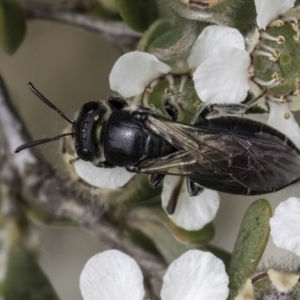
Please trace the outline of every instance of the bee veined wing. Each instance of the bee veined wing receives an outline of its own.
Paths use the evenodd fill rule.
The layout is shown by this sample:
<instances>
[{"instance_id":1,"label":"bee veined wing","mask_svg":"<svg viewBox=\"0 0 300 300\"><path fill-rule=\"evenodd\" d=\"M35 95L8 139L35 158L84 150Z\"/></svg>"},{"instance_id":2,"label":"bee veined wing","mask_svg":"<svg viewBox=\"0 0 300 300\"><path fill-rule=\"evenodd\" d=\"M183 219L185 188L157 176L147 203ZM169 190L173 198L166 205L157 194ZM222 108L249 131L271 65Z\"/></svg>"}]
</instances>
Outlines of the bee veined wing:
<instances>
[{"instance_id":1,"label":"bee veined wing","mask_svg":"<svg viewBox=\"0 0 300 300\"><path fill-rule=\"evenodd\" d=\"M273 128L264 124L246 118L230 117L221 117L210 121L209 126L202 124L188 125L153 116L149 116L144 125L155 133L161 136L180 151L155 161L146 161L141 167L142 171L179 175L185 175L200 185L204 187L228 193L250 195L270 193L281 189L297 181L300 177L300 151L286 136Z\"/></svg>"}]
</instances>

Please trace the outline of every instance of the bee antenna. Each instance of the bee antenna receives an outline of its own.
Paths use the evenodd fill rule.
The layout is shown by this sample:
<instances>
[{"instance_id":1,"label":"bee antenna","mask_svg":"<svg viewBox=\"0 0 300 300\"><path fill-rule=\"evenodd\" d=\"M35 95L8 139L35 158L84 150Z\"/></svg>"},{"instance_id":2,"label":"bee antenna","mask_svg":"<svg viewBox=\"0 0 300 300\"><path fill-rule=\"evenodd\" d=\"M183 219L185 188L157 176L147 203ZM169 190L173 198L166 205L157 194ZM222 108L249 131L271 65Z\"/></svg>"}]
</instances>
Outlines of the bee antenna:
<instances>
[{"instance_id":1,"label":"bee antenna","mask_svg":"<svg viewBox=\"0 0 300 300\"><path fill-rule=\"evenodd\" d=\"M72 121L59 109L51 102L36 89L30 81L28 84L28 85L31 91L40 99L48 106L57 112L60 116L73 125L75 123Z\"/></svg>"},{"instance_id":2,"label":"bee antenna","mask_svg":"<svg viewBox=\"0 0 300 300\"><path fill-rule=\"evenodd\" d=\"M72 133L66 133L64 134L63 134L53 137L39 140L27 143L18 147L15 151L15 153L17 153L27 148L29 148L38 145L46 143L57 140L66 136L73 135Z\"/></svg>"}]
</instances>

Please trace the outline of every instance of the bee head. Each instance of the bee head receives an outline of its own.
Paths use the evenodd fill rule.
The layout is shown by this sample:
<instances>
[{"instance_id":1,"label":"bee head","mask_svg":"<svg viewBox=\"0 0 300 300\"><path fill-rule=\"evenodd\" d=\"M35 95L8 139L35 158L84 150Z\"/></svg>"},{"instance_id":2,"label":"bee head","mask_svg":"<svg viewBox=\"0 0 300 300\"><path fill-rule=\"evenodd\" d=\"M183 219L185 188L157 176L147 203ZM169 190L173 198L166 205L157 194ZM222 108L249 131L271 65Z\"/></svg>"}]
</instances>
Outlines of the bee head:
<instances>
[{"instance_id":1,"label":"bee head","mask_svg":"<svg viewBox=\"0 0 300 300\"><path fill-rule=\"evenodd\" d=\"M104 101L102 102L99 101L95 102L88 102L84 104L78 114L76 119L73 124L72 131L73 138L74 142L75 151L79 158L85 161L93 161L101 156L100 135L101 127L107 119L110 109Z\"/></svg>"}]
</instances>

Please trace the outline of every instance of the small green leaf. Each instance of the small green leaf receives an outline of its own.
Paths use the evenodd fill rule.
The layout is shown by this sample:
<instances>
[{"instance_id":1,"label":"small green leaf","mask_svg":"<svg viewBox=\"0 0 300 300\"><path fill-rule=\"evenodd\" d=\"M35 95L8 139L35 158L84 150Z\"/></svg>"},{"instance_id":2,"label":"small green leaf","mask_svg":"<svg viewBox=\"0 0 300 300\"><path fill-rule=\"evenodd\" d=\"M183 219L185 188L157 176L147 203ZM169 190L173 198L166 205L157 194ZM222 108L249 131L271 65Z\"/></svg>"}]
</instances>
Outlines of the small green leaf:
<instances>
[{"instance_id":1,"label":"small green leaf","mask_svg":"<svg viewBox=\"0 0 300 300\"><path fill-rule=\"evenodd\" d=\"M116 2L116 0L98 0L98 3L102 5L105 9L110 11L113 12L117 13L118 12L118 8Z\"/></svg>"},{"instance_id":2,"label":"small green leaf","mask_svg":"<svg viewBox=\"0 0 300 300\"><path fill-rule=\"evenodd\" d=\"M253 274L262 256L269 238L270 228L269 223L272 213L270 205L268 201L263 199L260 199L251 204L244 216L241 226L234 248L228 272L230 280L230 289L237 291L247 278Z\"/></svg>"},{"instance_id":3,"label":"small green leaf","mask_svg":"<svg viewBox=\"0 0 300 300\"><path fill-rule=\"evenodd\" d=\"M169 219L165 224L171 230L178 240L184 243L192 244L197 245L202 244L200 245L205 245L210 241L211 241L214 236L215 229L213 224L211 223L208 224L204 226L201 230L193 231L188 231L182 228L177 226Z\"/></svg>"},{"instance_id":4,"label":"small green leaf","mask_svg":"<svg viewBox=\"0 0 300 300\"><path fill-rule=\"evenodd\" d=\"M256 26L256 18L257 16L255 4L253 0L243 1L236 0L232 2L232 4L231 9L228 10L230 13L234 23L234 27L236 27L244 36L251 32Z\"/></svg>"},{"instance_id":5,"label":"small green leaf","mask_svg":"<svg viewBox=\"0 0 300 300\"><path fill-rule=\"evenodd\" d=\"M9 54L13 54L17 50L24 38L26 30L25 14L20 4L14 0L0 0L0 42L4 50Z\"/></svg>"},{"instance_id":6,"label":"small green leaf","mask_svg":"<svg viewBox=\"0 0 300 300\"><path fill-rule=\"evenodd\" d=\"M128 225L132 228L140 230L142 233L152 240L155 246L159 251L168 264L170 263L188 250L190 249L185 245L181 243L177 240L173 234L165 225L157 215L157 214L164 213L161 209L148 209L144 208L142 209L138 208L131 211L127 219Z\"/></svg>"},{"instance_id":7,"label":"small green leaf","mask_svg":"<svg viewBox=\"0 0 300 300\"><path fill-rule=\"evenodd\" d=\"M121 20L121 18L117 10L112 9L111 10L109 6L107 7L104 2L93 2L89 8L88 7L88 12L96 16L101 19L106 20Z\"/></svg>"},{"instance_id":8,"label":"small green leaf","mask_svg":"<svg viewBox=\"0 0 300 300\"><path fill-rule=\"evenodd\" d=\"M127 227L125 230L129 235L132 241L137 245L143 249L155 255L159 255L159 253L155 245L151 239L149 238L138 229L135 229Z\"/></svg>"},{"instance_id":9,"label":"small green leaf","mask_svg":"<svg viewBox=\"0 0 300 300\"><path fill-rule=\"evenodd\" d=\"M188 244L195 246L202 246L207 244L214 236L215 231L214 226L212 223L205 225L202 229L194 231L189 231L175 225L172 221L167 215L165 211L161 208L157 208L152 210L155 216L163 226L167 227L175 236L177 240L181 243Z\"/></svg>"},{"instance_id":10,"label":"small green leaf","mask_svg":"<svg viewBox=\"0 0 300 300\"><path fill-rule=\"evenodd\" d=\"M118 7L119 12L124 21L134 30L142 32L146 30L158 17L158 10L156 1L152 0L115 0Z\"/></svg>"},{"instance_id":11,"label":"small green leaf","mask_svg":"<svg viewBox=\"0 0 300 300\"><path fill-rule=\"evenodd\" d=\"M59 299L50 282L37 263L35 255L23 246L19 244L16 244L11 248L6 277L3 288L4 290L4 300L9 300L59 300Z\"/></svg>"},{"instance_id":12,"label":"small green leaf","mask_svg":"<svg viewBox=\"0 0 300 300\"><path fill-rule=\"evenodd\" d=\"M187 231L175 225L168 217L162 208L155 208L151 207L151 209L143 208L138 208L131 211L127 216L127 225L142 232L145 235L152 240L156 247L168 263L169 263L191 248L193 248L207 244L214 236L214 227L212 223L208 224L202 229L198 231Z\"/></svg>"}]
</instances>

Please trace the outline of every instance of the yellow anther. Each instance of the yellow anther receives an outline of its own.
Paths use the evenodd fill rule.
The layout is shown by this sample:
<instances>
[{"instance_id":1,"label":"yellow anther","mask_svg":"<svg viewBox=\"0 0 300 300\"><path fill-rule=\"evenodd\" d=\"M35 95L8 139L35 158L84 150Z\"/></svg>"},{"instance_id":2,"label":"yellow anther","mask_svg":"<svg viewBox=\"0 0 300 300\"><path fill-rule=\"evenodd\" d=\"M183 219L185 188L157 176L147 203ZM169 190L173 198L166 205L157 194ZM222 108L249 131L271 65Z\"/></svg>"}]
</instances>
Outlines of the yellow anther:
<instances>
[{"instance_id":1,"label":"yellow anther","mask_svg":"<svg viewBox=\"0 0 300 300\"><path fill-rule=\"evenodd\" d=\"M281 96L280 99L280 103L286 103L286 100L284 96Z\"/></svg>"},{"instance_id":2,"label":"yellow anther","mask_svg":"<svg viewBox=\"0 0 300 300\"><path fill-rule=\"evenodd\" d=\"M277 80L278 82L279 74L276 72L275 72L270 76L273 78Z\"/></svg>"},{"instance_id":3,"label":"yellow anther","mask_svg":"<svg viewBox=\"0 0 300 300\"><path fill-rule=\"evenodd\" d=\"M272 56L268 58L270 59L269 60L273 62L275 62L279 59L273 56Z\"/></svg>"},{"instance_id":4,"label":"yellow anther","mask_svg":"<svg viewBox=\"0 0 300 300\"><path fill-rule=\"evenodd\" d=\"M284 22L282 20L278 19L277 21L276 19L276 26L279 27L284 25Z\"/></svg>"},{"instance_id":5,"label":"yellow anther","mask_svg":"<svg viewBox=\"0 0 300 300\"><path fill-rule=\"evenodd\" d=\"M285 43L285 37L283 36L278 36L277 39L277 44L281 44Z\"/></svg>"},{"instance_id":6,"label":"yellow anther","mask_svg":"<svg viewBox=\"0 0 300 300\"><path fill-rule=\"evenodd\" d=\"M153 90L153 88L151 87L147 87L146 90L146 92L151 93Z\"/></svg>"},{"instance_id":7,"label":"yellow anther","mask_svg":"<svg viewBox=\"0 0 300 300\"><path fill-rule=\"evenodd\" d=\"M300 90L298 89L296 89L293 93L294 96L299 96L300 94Z\"/></svg>"},{"instance_id":8,"label":"yellow anther","mask_svg":"<svg viewBox=\"0 0 300 300\"><path fill-rule=\"evenodd\" d=\"M284 84L285 83L285 79L281 77L280 76L277 72L275 72L272 74L272 78L273 78L278 82L280 82L280 84Z\"/></svg>"},{"instance_id":9,"label":"yellow anther","mask_svg":"<svg viewBox=\"0 0 300 300\"><path fill-rule=\"evenodd\" d=\"M295 35L294 37L293 35L293 38L296 43L300 43L300 38L299 37Z\"/></svg>"},{"instance_id":10,"label":"yellow anther","mask_svg":"<svg viewBox=\"0 0 300 300\"><path fill-rule=\"evenodd\" d=\"M271 56L269 58L270 61L275 62L279 59L281 53L280 53L279 49L275 49Z\"/></svg>"},{"instance_id":11,"label":"yellow anther","mask_svg":"<svg viewBox=\"0 0 300 300\"><path fill-rule=\"evenodd\" d=\"M168 96L172 96L173 95L172 91L168 88L165 89L165 94Z\"/></svg>"},{"instance_id":12,"label":"yellow anther","mask_svg":"<svg viewBox=\"0 0 300 300\"><path fill-rule=\"evenodd\" d=\"M297 24L293 23L291 24L294 31L298 32L299 28L298 22Z\"/></svg>"},{"instance_id":13,"label":"yellow anther","mask_svg":"<svg viewBox=\"0 0 300 300\"><path fill-rule=\"evenodd\" d=\"M291 118L290 117L290 112L289 114L288 112L284 114L284 118L287 119Z\"/></svg>"}]
</instances>

